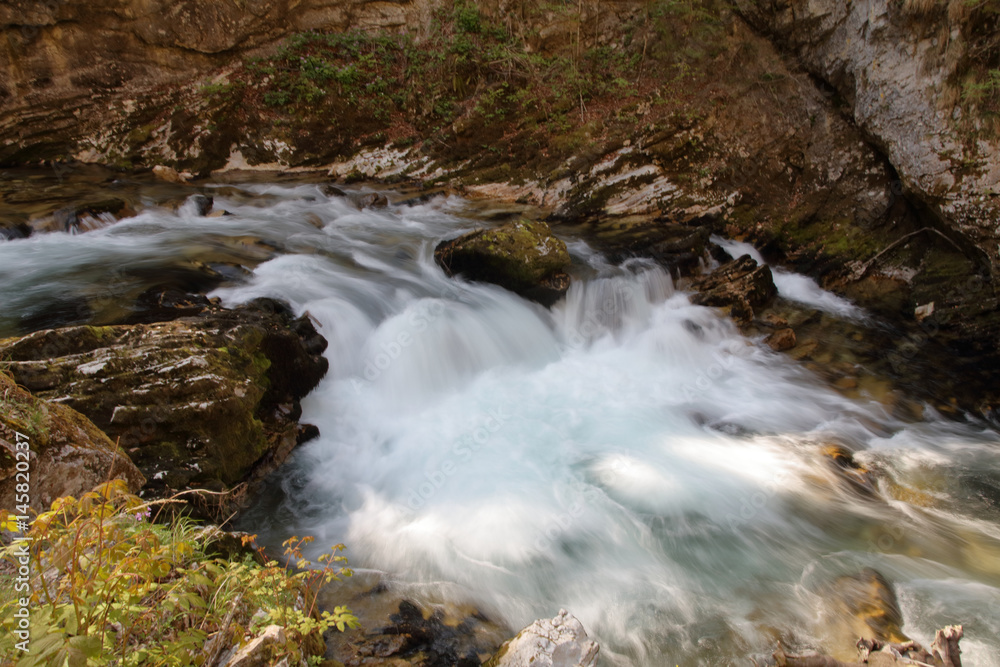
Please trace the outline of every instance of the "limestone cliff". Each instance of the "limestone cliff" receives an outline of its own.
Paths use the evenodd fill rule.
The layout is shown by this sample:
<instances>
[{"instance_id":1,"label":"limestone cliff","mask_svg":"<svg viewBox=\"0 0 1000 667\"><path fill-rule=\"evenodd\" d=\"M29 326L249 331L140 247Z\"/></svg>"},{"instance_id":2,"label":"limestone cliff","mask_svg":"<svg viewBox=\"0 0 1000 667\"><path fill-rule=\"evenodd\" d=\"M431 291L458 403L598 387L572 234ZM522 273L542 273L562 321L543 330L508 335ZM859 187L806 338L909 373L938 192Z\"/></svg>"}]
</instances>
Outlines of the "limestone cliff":
<instances>
[{"instance_id":1,"label":"limestone cliff","mask_svg":"<svg viewBox=\"0 0 1000 667\"><path fill-rule=\"evenodd\" d=\"M981 248L995 272L1000 263L996 249L1000 234L996 223L1000 209L1000 149L995 126L982 100L974 100L975 70L996 66L1000 51L997 39L997 7L991 2L972 3L959 0L932 3L925 0L846 2L835 0L736 0L740 11L755 27L772 36L844 101L846 113L885 154L897 171L905 190L914 194L935 213L944 226L961 232Z\"/></svg>"}]
</instances>

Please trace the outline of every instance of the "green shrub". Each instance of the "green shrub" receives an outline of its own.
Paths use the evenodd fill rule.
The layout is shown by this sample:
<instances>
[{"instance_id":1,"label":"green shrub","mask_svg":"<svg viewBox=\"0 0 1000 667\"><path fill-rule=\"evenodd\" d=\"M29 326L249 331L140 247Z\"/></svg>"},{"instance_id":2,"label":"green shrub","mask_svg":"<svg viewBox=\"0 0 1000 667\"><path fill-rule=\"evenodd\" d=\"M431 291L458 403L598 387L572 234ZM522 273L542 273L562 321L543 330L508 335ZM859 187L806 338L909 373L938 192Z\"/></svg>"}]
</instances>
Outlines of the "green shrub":
<instances>
[{"instance_id":1,"label":"green shrub","mask_svg":"<svg viewBox=\"0 0 1000 667\"><path fill-rule=\"evenodd\" d=\"M178 517L163 525L148 522L151 508L164 501L146 502L128 492L123 482L116 479L79 498L62 497L30 524L30 652L18 651L14 614L19 605L13 575L4 575L3 590L14 599L0 599L0 662L25 667L36 665L210 665L227 647L243 644L270 623L284 626L287 643L274 649L274 662L287 656L292 665L305 658L318 662L310 653L321 652L323 631L358 626L357 619L343 606L317 614L317 595L320 584L351 575L337 546L318 559L319 569L302 559L301 547L312 539L293 538L285 543L288 567L270 559L262 564L249 555L238 561L207 556L204 533L191 521ZM0 550L4 560L16 562L17 542Z\"/></svg>"}]
</instances>

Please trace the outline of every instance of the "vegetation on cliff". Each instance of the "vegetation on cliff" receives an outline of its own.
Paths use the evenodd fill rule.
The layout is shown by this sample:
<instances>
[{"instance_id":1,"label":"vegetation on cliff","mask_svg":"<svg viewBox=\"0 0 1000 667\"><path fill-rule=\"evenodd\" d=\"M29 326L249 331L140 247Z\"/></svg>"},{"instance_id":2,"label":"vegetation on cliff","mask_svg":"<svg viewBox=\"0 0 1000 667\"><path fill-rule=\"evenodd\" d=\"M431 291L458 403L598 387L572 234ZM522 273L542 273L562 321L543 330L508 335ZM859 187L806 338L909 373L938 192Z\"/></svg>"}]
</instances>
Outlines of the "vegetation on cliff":
<instances>
[{"instance_id":1,"label":"vegetation on cliff","mask_svg":"<svg viewBox=\"0 0 1000 667\"><path fill-rule=\"evenodd\" d=\"M594 140L623 139L649 120L651 104L663 112L677 111L687 88L699 78L695 64L724 50L722 4L713 0L655 0L628 17L599 43L594 35L586 36L588 18L578 4L521 5L522 16L491 17L472 3L458 2L437 11L425 38L411 32L392 34L304 32L290 36L274 55L247 59L229 78L204 85L201 90L211 106L214 126L223 134L227 127L282 127L288 152L309 154L317 162L351 154L361 146L387 144L403 148L422 141L428 154L455 164L469 159L468 169L494 168L510 177L514 172L510 158L532 171L547 171ZM279 146L271 155L245 155L250 163L284 157ZM532 27L548 12L544 25L556 25L557 30Z\"/></svg>"}]
</instances>

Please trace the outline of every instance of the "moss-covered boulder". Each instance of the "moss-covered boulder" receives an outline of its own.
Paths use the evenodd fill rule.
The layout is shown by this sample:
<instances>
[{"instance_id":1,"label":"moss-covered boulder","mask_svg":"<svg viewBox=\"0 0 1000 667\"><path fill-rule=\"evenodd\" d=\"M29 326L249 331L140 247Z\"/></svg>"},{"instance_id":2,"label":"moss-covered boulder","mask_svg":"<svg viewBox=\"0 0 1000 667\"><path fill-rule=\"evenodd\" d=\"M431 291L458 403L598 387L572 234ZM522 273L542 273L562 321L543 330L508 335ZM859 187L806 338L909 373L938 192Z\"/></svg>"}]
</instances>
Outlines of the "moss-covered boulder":
<instances>
[{"instance_id":1,"label":"moss-covered boulder","mask_svg":"<svg viewBox=\"0 0 1000 667\"><path fill-rule=\"evenodd\" d=\"M756 309L766 306L778 293L769 266L758 266L755 260L748 255L744 255L739 258L722 265L709 275L695 281L693 286L698 292L691 299L694 304L724 308L738 324L746 324L753 320Z\"/></svg>"},{"instance_id":2,"label":"moss-covered boulder","mask_svg":"<svg viewBox=\"0 0 1000 667\"><path fill-rule=\"evenodd\" d=\"M79 496L110 479L122 478L133 493L145 483L145 478L128 457L115 447L109 438L86 417L72 408L40 399L16 384L9 375L0 371L0 508L11 510L24 504L22 491L27 488L28 506L39 512L46 510L56 498L67 495Z\"/></svg>"},{"instance_id":3,"label":"moss-covered boulder","mask_svg":"<svg viewBox=\"0 0 1000 667\"><path fill-rule=\"evenodd\" d=\"M158 323L99 327L70 327L37 332L19 339L0 341L0 356L11 360L7 367L17 380L38 396L73 407L88 417L123 448L149 480L147 488L157 494L193 487L224 491L243 481L256 479L279 464L297 443L317 430L296 423L301 411L299 401L326 374L327 362L321 355L326 343L307 318L295 319L284 305L266 299L234 310L214 309L199 316Z\"/></svg>"},{"instance_id":4,"label":"moss-covered boulder","mask_svg":"<svg viewBox=\"0 0 1000 667\"><path fill-rule=\"evenodd\" d=\"M534 222L522 219L491 229L478 230L438 245L435 251L435 259L450 276L460 274L471 280L494 283L549 307L568 290L569 276L564 272L571 260L565 243L553 235L551 229L544 222Z\"/></svg>"}]
</instances>

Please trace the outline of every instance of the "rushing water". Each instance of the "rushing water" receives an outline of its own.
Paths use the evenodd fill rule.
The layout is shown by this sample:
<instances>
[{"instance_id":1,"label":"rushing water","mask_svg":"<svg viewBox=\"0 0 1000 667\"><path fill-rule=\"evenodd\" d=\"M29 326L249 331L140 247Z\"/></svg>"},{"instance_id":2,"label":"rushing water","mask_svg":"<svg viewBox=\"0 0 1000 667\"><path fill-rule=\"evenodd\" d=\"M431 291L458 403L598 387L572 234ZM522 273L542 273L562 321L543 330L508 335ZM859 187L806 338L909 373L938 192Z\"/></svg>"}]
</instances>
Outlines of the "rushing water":
<instances>
[{"instance_id":1,"label":"rushing water","mask_svg":"<svg viewBox=\"0 0 1000 667\"><path fill-rule=\"evenodd\" d=\"M436 242L482 224L463 217L464 201L442 198L424 204L361 212L344 199L324 197L315 186L247 186L264 199L216 197L232 217L203 219L189 205L178 210L148 209L138 217L79 237L57 234L0 244L5 306L25 309L27 300L99 283L108 267L183 258L204 245L232 248L232 239L258 237L281 249L275 257L257 266L248 282L215 292L229 306L260 296L280 297L317 320L329 343L330 373L304 403L303 421L318 424L322 436L300 448L245 519L272 545L293 534L314 534L318 544L346 542L353 566L378 570L413 591L475 603L514 629L566 607L602 642L603 665L726 664L771 651L777 637L823 646L830 581L872 566L896 584L908 635L926 643L944 623L965 624L964 659L968 665L1000 666L1000 450L995 432L934 417L919 423L901 423L876 402L848 400L786 357L746 338L712 310L692 305L661 268L640 259L611 267L583 241L570 241L576 279L565 300L549 311L496 287L447 278L432 260ZM881 479L877 498L856 493L819 452L826 443L845 445ZM862 317L856 308L784 272L778 286L786 296L847 317Z\"/></svg>"}]
</instances>

